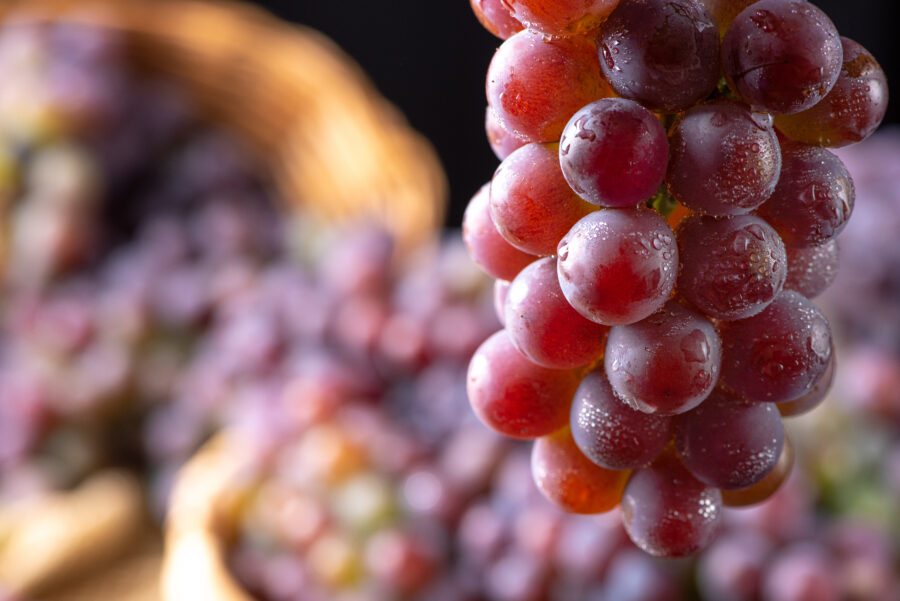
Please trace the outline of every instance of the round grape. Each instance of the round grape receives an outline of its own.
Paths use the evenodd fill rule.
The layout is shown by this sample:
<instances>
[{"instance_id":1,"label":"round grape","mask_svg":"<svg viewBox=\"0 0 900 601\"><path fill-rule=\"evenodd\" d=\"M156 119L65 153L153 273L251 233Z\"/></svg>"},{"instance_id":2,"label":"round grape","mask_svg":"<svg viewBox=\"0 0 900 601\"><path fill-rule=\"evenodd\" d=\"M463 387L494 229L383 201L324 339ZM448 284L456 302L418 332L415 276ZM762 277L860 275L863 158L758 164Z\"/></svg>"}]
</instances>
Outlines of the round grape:
<instances>
[{"instance_id":1,"label":"round grape","mask_svg":"<svg viewBox=\"0 0 900 601\"><path fill-rule=\"evenodd\" d=\"M744 104L726 100L717 100L693 107L677 119L670 132L670 160L666 180L670 192L676 200L695 212L719 216L743 214L750 212L768 199L774 191L781 171L781 152L770 115L763 113L754 113Z\"/></svg>"},{"instance_id":2,"label":"round grape","mask_svg":"<svg viewBox=\"0 0 900 601\"><path fill-rule=\"evenodd\" d=\"M644 413L631 408L615 396L603 369L598 369L586 375L576 393L571 411L570 425L573 437L580 450L592 461L602 467L621 470L638 468L649 464L663 449L671 438L671 417Z\"/></svg>"},{"instance_id":3,"label":"round grape","mask_svg":"<svg viewBox=\"0 0 900 601\"><path fill-rule=\"evenodd\" d=\"M840 147L862 141L875 131L885 116L888 103L888 83L884 72L876 60L863 46L852 40L842 36L843 60L842 69L835 85L825 98L812 107L802 112L790 115L781 115L775 118L776 127L786 136L801 143L832 147Z\"/></svg>"},{"instance_id":4,"label":"round grape","mask_svg":"<svg viewBox=\"0 0 900 601\"><path fill-rule=\"evenodd\" d=\"M747 399L763 402L781 402L796 399L808 392L828 367L832 354L832 341L830 327L826 318L814 304L798 293L784 290L764 311L748 319L719 324L723 344L722 381L730 388Z\"/></svg>"},{"instance_id":5,"label":"round grape","mask_svg":"<svg viewBox=\"0 0 900 601\"><path fill-rule=\"evenodd\" d=\"M820 405L826 398L830 390L834 380L836 365L836 358L833 348L831 357L827 367L808 392L798 398L791 400L777 403L778 411L785 417L800 415L808 412Z\"/></svg>"},{"instance_id":6,"label":"round grape","mask_svg":"<svg viewBox=\"0 0 900 601\"><path fill-rule=\"evenodd\" d=\"M477 19L489 32L503 40L507 39L523 29L523 25L517 20L513 16L502 0L470 0L471 7Z\"/></svg>"},{"instance_id":7,"label":"round grape","mask_svg":"<svg viewBox=\"0 0 900 601\"><path fill-rule=\"evenodd\" d=\"M545 256L554 255L560 240L579 219L596 209L573 192L566 182L559 165L557 144L544 144L532 143L519 148L507 157L495 172L490 189L490 202L491 216L498 230L513 246L531 254Z\"/></svg>"},{"instance_id":8,"label":"round grape","mask_svg":"<svg viewBox=\"0 0 900 601\"><path fill-rule=\"evenodd\" d=\"M529 142L509 132L500 124L495 112L492 108L487 106L485 120L485 129L487 138L490 146L495 155L502 161L515 151Z\"/></svg>"},{"instance_id":9,"label":"round grape","mask_svg":"<svg viewBox=\"0 0 900 601\"><path fill-rule=\"evenodd\" d=\"M556 142L570 117L585 104L610 95L611 91L602 76L594 42L582 37L550 39L536 32L522 31L505 41L496 52L488 69L486 87L488 103L495 113L499 124L510 133L532 142Z\"/></svg>"},{"instance_id":10,"label":"round grape","mask_svg":"<svg viewBox=\"0 0 900 601\"><path fill-rule=\"evenodd\" d=\"M608 325L621 325L635 322L650 315L660 308L669 297L674 286L678 263L678 250L673 232L658 214L649 210L625 209L610 209L591 213L579 221L562 240L558 248L558 274L562 291L569 303L580 313L592 321Z\"/></svg>"},{"instance_id":11,"label":"round grape","mask_svg":"<svg viewBox=\"0 0 900 601\"><path fill-rule=\"evenodd\" d=\"M555 433L536 439L532 449L532 474L537 487L548 499L568 512L583 514L593 514L609 511L619 504L629 472L606 469L595 464L583 455L573 440L570 430L566 428Z\"/></svg>"},{"instance_id":12,"label":"round grape","mask_svg":"<svg viewBox=\"0 0 900 601\"><path fill-rule=\"evenodd\" d=\"M676 445L682 462L700 480L715 487L728 490L746 488L757 483L773 470L781 454L784 441L784 429L779 412L773 404L748 401L732 393L718 388L704 403L682 417L679 423Z\"/></svg>"},{"instance_id":13,"label":"round grape","mask_svg":"<svg viewBox=\"0 0 900 601\"><path fill-rule=\"evenodd\" d=\"M518 351L505 331L499 331L482 344L471 359L467 377L467 389L470 403L475 413L486 425L507 436L526 439L539 437L553 432L567 424L571 401L579 383L579 375L573 371L552 370L534 364Z\"/></svg>"},{"instance_id":14,"label":"round grape","mask_svg":"<svg viewBox=\"0 0 900 601\"><path fill-rule=\"evenodd\" d=\"M855 189L850 175L838 157L823 148L786 142L782 147L783 160L781 178L772 196L758 210L758 214L777 230L786 245L802 247L820 245L834 238L845 226L851 215L855 200Z\"/></svg>"},{"instance_id":15,"label":"round grape","mask_svg":"<svg viewBox=\"0 0 900 601\"><path fill-rule=\"evenodd\" d=\"M527 357L540 366L557 369L569 369L586 365L602 357L609 328L586 319L573 309L566 300L559 285L555 258L544 258L526 267L511 283L506 299L504 314L504 322L510 337L519 350Z\"/></svg>"},{"instance_id":16,"label":"round grape","mask_svg":"<svg viewBox=\"0 0 900 601\"><path fill-rule=\"evenodd\" d=\"M693 0L623 0L601 27L598 38L601 67L608 82L619 96L637 101L651 110L673 113L683 111L708 96L715 88L719 78L719 37L714 21L702 4Z\"/></svg>"},{"instance_id":17,"label":"round grape","mask_svg":"<svg viewBox=\"0 0 900 601\"><path fill-rule=\"evenodd\" d=\"M796 113L810 108L824 98L834 85L840 73L842 60L842 47L837 30L824 12L804 0L759 0L737 15L722 40L722 68L730 87L754 108L768 112L782 114Z\"/></svg>"},{"instance_id":18,"label":"round grape","mask_svg":"<svg viewBox=\"0 0 900 601\"><path fill-rule=\"evenodd\" d=\"M785 246L776 232L763 220L750 214L723 219L704 216L687 217L680 225L677 232L681 265L678 281L678 292L706 315L719 319L734 320L750 317L765 308L782 289L787 273L787 264Z\"/></svg>"},{"instance_id":19,"label":"round grape","mask_svg":"<svg viewBox=\"0 0 900 601\"><path fill-rule=\"evenodd\" d=\"M650 466L633 472L626 486L621 503L623 523L631 539L639 548L652 555L667 557L678 557L690 555L706 547L716 534L722 513L722 503L720 491L697 480L678 460L672 453L665 452Z\"/></svg>"},{"instance_id":20,"label":"round grape","mask_svg":"<svg viewBox=\"0 0 900 601\"><path fill-rule=\"evenodd\" d=\"M571 117L562 134L559 159L565 179L576 193L588 202L605 207L625 207L634 206L647 200L658 190L664 178L668 161L668 142L663 126L651 112L635 102L617 98L605 98L585 106Z\"/></svg>"},{"instance_id":21,"label":"round grape","mask_svg":"<svg viewBox=\"0 0 900 601\"><path fill-rule=\"evenodd\" d=\"M790 475L793 468L795 455L789 438L785 434L784 443L780 456L774 468L763 479L747 488L730 490L722 490L723 505L730 507L744 507L760 503L772 497L780 488Z\"/></svg>"}]
</instances>

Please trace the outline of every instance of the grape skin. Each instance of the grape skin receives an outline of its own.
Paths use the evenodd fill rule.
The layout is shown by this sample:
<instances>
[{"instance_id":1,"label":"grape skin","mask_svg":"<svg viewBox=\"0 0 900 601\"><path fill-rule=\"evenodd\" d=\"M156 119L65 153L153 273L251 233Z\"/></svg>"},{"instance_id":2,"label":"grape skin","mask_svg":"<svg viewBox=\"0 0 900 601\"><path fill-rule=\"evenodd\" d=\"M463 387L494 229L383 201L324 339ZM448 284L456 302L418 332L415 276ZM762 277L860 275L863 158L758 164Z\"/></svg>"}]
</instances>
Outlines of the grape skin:
<instances>
[{"instance_id":1,"label":"grape skin","mask_svg":"<svg viewBox=\"0 0 900 601\"><path fill-rule=\"evenodd\" d=\"M830 390L833 383L836 369L836 356L833 349L832 354L826 370L822 374L816 381L810 390L798 398L791 400L777 403L778 411L785 417L800 415L808 412L820 405L826 398Z\"/></svg>"},{"instance_id":2,"label":"grape skin","mask_svg":"<svg viewBox=\"0 0 900 601\"><path fill-rule=\"evenodd\" d=\"M789 438L785 435L782 450L775 467L761 480L755 484L743 489L722 490L723 504L728 507L744 507L760 503L768 499L778 491L791 473L794 465L795 455Z\"/></svg>"},{"instance_id":3,"label":"grape skin","mask_svg":"<svg viewBox=\"0 0 900 601\"><path fill-rule=\"evenodd\" d=\"M488 141L491 148L497 158L502 161L515 151L529 142L506 130L500 123L495 112L489 105L486 109L485 122L485 130Z\"/></svg>"},{"instance_id":4,"label":"grape skin","mask_svg":"<svg viewBox=\"0 0 900 601\"><path fill-rule=\"evenodd\" d=\"M530 439L551 433L566 425L571 402L580 380L577 372L548 369L534 364L518 351L507 333L503 329L486 340L479 348L470 361L467 379L467 390L470 403L477 416L488 426L500 433L513 438Z\"/></svg>"},{"instance_id":5,"label":"grape skin","mask_svg":"<svg viewBox=\"0 0 900 601\"><path fill-rule=\"evenodd\" d=\"M570 425L573 437L580 450L594 463L605 468L622 470L642 467L650 463L663 449L671 438L672 420L669 416L640 412L621 401L614 393L603 369L598 369L586 375L576 392L571 411Z\"/></svg>"},{"instance_id":6,"label":"grape skin","mask_svg":"<svg viewBox=\"0 0 900 601\"><path fill-rule=\"evenodd\" d=\"M778 115L775 120L776 127L786 136L798 142L829 147L841 147L864 140L878 128L886 113L888 102L888 83L884 72L874 57L858 43L845 37L841 37L843 52L843 65L836 83L827 96L814 106L802 112L791 115Z\"/></svg>"},{"instance_id":7,"label":"grape skin","mask_svg":"<svg viewBox=\"0 0 900 601\"><path fill-rule=\"evenodd\" d=\"M558 145L532 143L519 148L507 157L496 170L490 187L490 203L491 217L501 235L515 247L530 254L544 256L554 255L560 240L578 220L594 210L594 206L583 201L568 185L561 171L558 159Z\"/></svg>"},{"instance_id":8,"label":"grape skin","mask_svg":"<svg viewBox=\"0 0 900 601\"><path fill-rule=\"evenodd\" d=\"M643 320L633 324L613 327L610 331L604 357L605 369L615 394L632 407L646 413L677 414L691 410L703 401L712 391L719 376L722 352L721 342L713 325L701 315L682 306L674 301L669 301L661 310Z\"/></svg>"},{"instance_id":9,"label":"grape skin","mask_svg":"<svg viewBox=\"0 0 900 601\"><path fill-rule=\"evenodd\" d=\"M495 113L499 124L509 132L530 142L557 142L570 116L587 103L610 95L611 91L602 76L595 44L584 37L547 39L540 34L525 30L504 41L494 56L487 72L486 89L488 103Z\"/></svg>"},{"instance_id":10,"label":"grape skin","mask_svg":"<svg viewBox=\"0 0 900 601\"><path fill-rule=\"evenodd\" d=\"M630 209L610 209L591 213L578 222L561 241L558 250L558 274L562 291L569 303L581 314L592 321L607 325L623 325L643 319L658 310L669 297L674 286L678 263L678 251L674 235L663 219L654 211Z\"/></svg>"},{"instance_id":11,"label":"grape skin","mask_svg":"<svg viewBox=\"0 0 900 601\"><path fill-rule=\"evenodd\" d=\"M598 43L603 73L613 89L619 96L637 101L650 110L674 113L683 111L709 95L714 89L719 78L719 37L713 20L702 4L693 0L623 0L599 30Z\"/></svg>"},{"instance_id":12,"label":"grape skin","mask_svg":"<svg viewBox=\"0 0 900 601\"><path fill-rule=\"evenodd\" d=\"M785 246L773 228L757 216L745 215L724 219L695 215L687 218L679 225L677 233L681 265L677 289L679 294L704 313L714 318L728 320L744 319L762 311L782 289L787 273L787 263Z\"/></svg>"},{"instance_id":13,"label":"grape skin","mask_svg":"<svg viewBox=\"0 0 900 601\"><path fill-rule=\"evenodd\" d=\"M588 202L605 207L630 207L646 201L657 191L665 176L668 159L668 141L664 129L658 119L649 111L633 101L615 98L605 98L585 106L571 117L561 136L559 159L565 179L576 193Z\"/></svg>"},{"instance_id":14,"label":"grape skin","mask_svg":"<svg viewBox=\"0 0 900 601\"><path fill-rule=\"evenodd\" d=\"M758 210L758 214L776 229L787 246L807 247L824 244L839 234L850 219L855 201L855 188L851 177L840 159L832 153L819 147L786 142L782 144L782 171L780 180L773 194Z\"/></svg>"},{"instance_id":15,"label":"grape skin","mask_svg":"<svg viewBox=\"0 0 900 601\"><path fill-rule=\"evenodd\" d=\"M824 12L805 0L760 0L742 11L731 24L722 40L722 66L728 85L753 108L777 114L796 113L810 108L824 98L834 85L840 73L842 61L842 47L837 30Z\"/></svg>"},{"instance_id":16,"label":"grape skin","mask_svg":"<svg viewBox=\"0 0 900 601\"><path fill-rule=\"evenodd\" d=\"M492 220L489 206L490 184L486 184L474 196L467 207L463 217L462 236L474 262L488 274L498 279L511 280L526 266L537 258L514 247L502 237Z\"/></svg>"},{"instance_id":17,"label":"grape skin","mask_svg":"<svg viewBox=\"0 0 900 601\"><path fill-rule=\"evenodd\" d=\"M568 512L582 514L594 514L609 511L618 505L630 472L606 469L597 465L584 456L576 445L567 427L557 432L537 439L532 448L532 471L534 480L539 490L551 501Z\"/></svg>"},{"instance_id":18,"label":"grape skin","mask_svg":"<svg viewBox=\"0 0 900 601\"><path fill-rule=\"evenodd\" d=\"M785 436L780 414L773 404L748 401L718 388L703 404L680 418L676 443L679 456L686 467L700 480L715 487L728 490L746 488L758 483L773 470L781 455Z\"/></svg>"},{"instance_id":19,"label":"grape skin","mask_svg":"<svg viewBox=\"0 0 900 601\"><path fill-rule=\"evenodd\" d=\"M587 365L602 357L609 328L586 319L574 310L565 299L560 288L557 273L556 259L548 257L537 261L525 268L512 282L506 296L504 315L506 330L516 346L526 357L541 366L556 369L570 369Z\"/></svg>"},{"instance_id":20,"label":"grape skin","mask_svg":"<svg viewBox=\"0 0 900 601\"><path fill-rule=\"evenodd\" d=\"M832 239L824 244L805 248L793 247L787 248L787 255L788 271L784 288L796 291L810 299L814 298L826 290L832 283L837 276L839 264L839 248L836 239Z\"/></svg>"},{"instance_id":21,"label":"grape skin","mask_svg":"<svg viewBox=\"0 0 900 601\"><path fill-rule=\"evenodd\" d=\"M615 8L620 0L501 0L506 7L510 9L515 17L529 28L545 34L564 36L584 34L597 27Z\"/></svg>"},{"instance_id":22,"label":"grape skin","mask_svg":"<svg viewBox=\"0 0 900 601\"><path fill-rule=\"evenodd\" d=\"M784 290L764 311L748 319L721 323L719 327L723 345L722 380L725 385L747 399L762 402L781 402L796 399L809 391L827 368L832 355L831 330L827 320L814 304L798 293Z\"/></svg>"},{"instance_id":23,"label":"grape skin","mask_svg":"<svg viewBox=\"0 0 900 601\"><path fill-rule=\"evenodd\" d=\"M501 39L505 40L523 29L523 25L511 14L508 8L504 5L503 0L470 0L470 5L476 17L483 27L491 33Z\"/></svg>"},{"instance_id":24,"label":"grape skin","mask_svg":"<svg viewBox=\"0 0 900 601\"><path fill-rule=\"evenodd\" d=\"M769 114L754 113L744 104L727 100L716 100L693 107L678 118L671 128L669 136L670 158L666 180L670 192L676 200L695 212L717 216L745 214L758 207L773 194L781 172L781 151Z\"/></svg>"},{"instance_id":25,"label":"grape skin","mask_svg":"<svg viewBox=\"0 0 900 601\"><path fill-rule=\"evenodd\" d=\"M650 466L633 472L623 494L621 505L623 522L630 537L636 545L648 554L665 557L682 557L692 554L708 545L718 530L722 512L721 492L698 481L678 460L672 453L665 452Z\"/></svg>"}]
</instances>

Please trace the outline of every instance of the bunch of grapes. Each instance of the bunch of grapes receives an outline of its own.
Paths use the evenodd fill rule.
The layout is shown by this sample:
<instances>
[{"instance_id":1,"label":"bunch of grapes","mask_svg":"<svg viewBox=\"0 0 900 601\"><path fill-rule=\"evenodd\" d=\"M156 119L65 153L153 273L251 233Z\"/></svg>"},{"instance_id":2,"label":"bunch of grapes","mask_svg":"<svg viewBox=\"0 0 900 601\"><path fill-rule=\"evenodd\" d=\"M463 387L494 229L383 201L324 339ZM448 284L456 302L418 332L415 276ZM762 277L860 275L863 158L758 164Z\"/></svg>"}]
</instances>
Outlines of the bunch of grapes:
<instances>
[{"instance_id":1,"label":"bunch of grapes","mask_svg":"<svg viewBox=\"0 0 900 601\"><path fill-rule=\"evenodd\" d=\"M688 555L710 543L724 503L753 503L772 493L791 468L781 416L807 412L823 399L833 377L834 362L830 323L810 300L828 287L836 273L837 238L854 207L854 183L841 161L827 149L861 141L876 129L886 110L887 82L875 59L856 42L840 36L823 11L802 0L596 0L591 2L528 0L472 1L473 9L490 31L505 39L488 67L486 130L501 163L494 176L473 198L464 216L464 236L473 259L495 279L499 313L506 329L491 336L472 357L467 388L473 410L489 427L514 438L533 439L532 474L543 493L569 511L596 514L621 504L625 528L640 548L654 555Z\"/></svg>"}]
</instances>

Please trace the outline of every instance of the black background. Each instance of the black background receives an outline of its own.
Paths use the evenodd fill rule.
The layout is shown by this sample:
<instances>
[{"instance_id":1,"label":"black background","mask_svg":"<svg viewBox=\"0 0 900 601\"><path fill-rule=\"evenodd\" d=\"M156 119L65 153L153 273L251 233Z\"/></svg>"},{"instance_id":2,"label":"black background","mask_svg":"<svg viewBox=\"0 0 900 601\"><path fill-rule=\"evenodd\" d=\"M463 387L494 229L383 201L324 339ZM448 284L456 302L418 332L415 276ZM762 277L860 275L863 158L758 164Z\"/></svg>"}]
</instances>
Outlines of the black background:
<instances>
[{"instance_id":1,"label":"black background","mask_svg":"<svg viewBox=\"0 0 900 601\"><path fill-rule=\"evenodd\" d=\"M327 34L355 58L370 75L382 93L402 109L414 127L426 135L436 146L447 172L451 188L451 204L448 214L448 224L457 226L469 197L490 177L498 162L485 140L483 126L485 105L484 78L491 56L500 41L482 29L472 13L467 0L256 0L258 4L287 19L314 27ZM859 41L875 55L896 87L900 78L898 28L893 14L896 0L816 0L816 4L832 18L841 34ZM897 103L892 103L885 122L900 122Z\"/></svg>"}]
</instances>

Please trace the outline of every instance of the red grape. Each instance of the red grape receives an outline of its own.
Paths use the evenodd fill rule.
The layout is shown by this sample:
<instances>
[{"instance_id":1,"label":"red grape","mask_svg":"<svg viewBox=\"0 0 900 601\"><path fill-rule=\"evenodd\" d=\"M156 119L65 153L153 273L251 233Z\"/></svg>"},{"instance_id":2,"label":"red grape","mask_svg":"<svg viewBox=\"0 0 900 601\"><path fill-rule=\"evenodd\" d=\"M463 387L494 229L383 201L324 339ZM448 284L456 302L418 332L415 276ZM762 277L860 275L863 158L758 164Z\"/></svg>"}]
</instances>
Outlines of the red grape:
<instances>
[{"instance_id":1,"label":"red grape","mask_svg":"<svg viewBox=\"0 0 900 601\"><path fill-rule=\"evenodd\" d=\"M718 389L698 407L683 416L679 422L676 444L682 462L701 481L721 489L737 489L746 488L757 483L773 470L781 454L784 441L784 429L779 412L773 404L748 401L728 391Z\"/></svg>"},{"instance_id":2,"label":"red grape","mask_svg":"<svg viewBox=\"0 0 900 601\"><path fill-rule=\"evenodd\" d=\"M651 466L633 472L625 489L621 503L623 522L630 537L639 548L652 555L667 557L678 557L692 554L708 545L716 533L722 513L721 491L704 484L695 478L678 460L672 453L664 452Z\"/></svg>"},{"instance_id":3,"label":"red grape","mask_svg":"<svg viewBox=\"0 0 900 601\"><path fill-rule=\"evenodd\" d=\"M602 76L595 44L584 37L549 39L536 32L523 31L506 40L495 53L488 70L486 88L488 102L502 127L513 134L533 142L556 142L570 116L587 103L610 95L610 90Z\"/></svg>"},{"instance_id":4,"label":"red grape","mask_svg":"<svg viewBox=\"0 0 900 601\"><path fill-rule=\"evenodd\" d=\"M588 458L599 466L611 469L633 469L647 465L661 452L671 438L671 417L643 413L630 407L615 396L603 369L598 369L586 375L576 393L571 411L570 425L573 437L579 448Z\"/></svg>"},{"instance_id":5,"label":"red grape","mask_svg":"<svg viewBox=\"0 0 900 601\"><path fill-rule=\"evenodd\" d=\"M833 87L841 70L842 48L838 33L830 19L814 5L803 0L760 0L742 11L733 21L722 40L722 67L729 86L754 108L774 113L795 113L808 109L820 101Z\"/></svg>"},{"instance_id":6,"label":"red grape","mask_svg":"<svg viewBox=\"0 0 900 601\"><path fill-rule=\"evenodd\" d=\"M647 200L656 192L664 179L668 160L668 141L662 124L650 111L633 101L615 98L605 98L584 106L568 121L560 141L560 162L565 178L578 195L591 203L606 207L625 207L634 206Z\"/></svg>"},{"instance_id":7,"label":"red grape","mask_svg":"<svg viewBox=\"0 0 900 601\"><path fill-rule=\"evenodd\" d=\"M661 310L641 321L629 325L615 326L610 331L604 358L606 372L614 392L630 406L645 413L657 413L668 415L686 412L700 404L710 393L718 380L722 353L721 341L713 325L703 316L682 306L674 301L669 301Z\"/></svg>"},{"instance_id":8,"label":"red grape","mask_svg":"<svg viewBox=\"0 0 900 601\"><path fill-rule=\"evenodd\" d=\"M546 258L537 261L525 268L511 283L506 299L504 320L508 334L518 349L531 360L541 366L557 369L569 369L586 365L602 357L609 328L586 319L573 309L566 300L559 285L555 258Z\"/></svg>"},{"instance_id":9,"label":"red grape","mask_svg":"<svg viewBox=\"0 0 900 601\"><path fill-rule=\"evenodd\" d=\"M719 79L719 36L712 18L701 3L691 0L623 0L601 27L598 38L598 47L604 74L613 89L619 96L637 101L651 110L674 113L682 111L705 98L714 90Z\"/></svg>"},{"instance_id":10,"label":"red grape","mask_svg":"<svg viewBox=\"0 0 900 601\"><path fill-rule=\"evenodd\" d=\"M781 115L775 118L776 127L788 137L798 142L833 147L840 147L862 141L875 131L886 113L888 101L888 84L884 72L873 56L863 47L854 41L842 36L843 62L840 74L833 88L823 100L805 111L791 115Z\"/></svg>"},{"instance_id":11,"label":"red grape","mask_svg":"<svg viewBox=\"0 0 900 601\"><path fill-rule=\"evenodd\" d=\"M513 16L507 6L505 6L503 0L470 0L470 5L480 23L491 33L501 39L506 39L523 29L523 25L518 21Z\"/></svg>"},{"instance_id":12,"label":"red grape","mask_svg":"<svg viewBox=\"0 0 900 601\"><path fill-rule=\"evenodd\" d=\"M512 245L530 254L546 256L555 254L560 240L580 218L597 209L592 205L583 201L568 185L561 171L558 156L558 145L532 143L519 148L507 157L495 172L490 189L490 202L491 216L498 230Z\"/></svg>"},{"instance_id":13,"label":"red grape","mask_svg":"<svg viewBox=\"0 0 900 601\"><path fill-rule=\"evenodd\" d=\"M781 290L787 274L787 264L784 244L772 227L757 217L748 214L727 219L717 219L707 216L691 216L682 222L677 232L682 269L678 281L678 292L700 310L711 317L730 320L746 318L757 313L770 303Z\"/></svg>"},{"instance_id":14,"label":"red grape","mask_svg":"<svg viewBox=\"0 0 900 601\"><path fill-rule=\"evenodd\" d=\"M826 290L834 280L837 275L839 263L839 248L836 240L833 239L823 245L804 248L791 247L787 248L787 256L788 270L784 288L797 291L808 298L814 298Z\"/></svg>"},{"instance_id":15,"label":"red grape","mask_svg":"<svg viewBox=\"0 0 900 601\"><path fill-rule=\"evenodd\" d=\"M717 100L693 107L677 119L670 132L670 160L666 179L669 191L676 200L695 212L721 216L748 213L766 201L774 191L781 171L781 151L769 114L754 113L744 104L726 100Z\"/></svg>"},{"instance_id":16,"label":"red grape","mask_svg":"<svg viewBox=\"0 0 900 601\"><path fill-rule=\"evenodd\" d=\"M499 331L481 345L472 358L468 370L467 387L470 404L478 417L487 425L501 433L514 438L535 438L556 431L567 423L570 404L579 383L579 377L576 371L551 370L534 364L518 351L505 331Z\"/></svg>"},{"instance_id":17,"label":"red grape","mask_svg":"<svg viewBox=\"0 0 900 601\"><path fill-rule=\"evenodd\" d=\"M495 278L510 280L527 265L537 258L513 247L501 235L491 219L489 203L490 184L485 184L470 201L463 218L462 235L472 259L486 272Z\"/></svg>"},{"instance_id":18,"label":"red grape","mask_svg":"<svg viewBox=\"0 0 900 601\"><path fill-rule=\"evenodd\" d=\"M600 513L611 510L619 504L629 472L606 469L597 465L584 456L576 445L568 428L537 439L532 447L532 473L538 488L547 498L565 510L573 513L588 514Z\"/></svg>"},{"instance_id":19,"label":"red grape","mask_svg":"<svg viewBox=\"0 0 900 601\"><path fill-rule=\"evenodd\" d=\"M788 246L812 246L822 244L832 239L844 228L851 215L855 200L855 189L850 175L838 157L823 148L793 143L783 143L782 148L782 171L780 180L773 194L758 210L758 214L773 226Z\"/></svg>"},{"instance_id":20,"label":"red grape","mask_svg":"<svg viewBox=\"0 0 900 601\"><path fill-rule=\"evenodd\" d=\"M584 33L597 27L615 8L620 0L501 0L512 12L517 19L531 29L546 34L563 36Z\"/></svg>"},{"instance_id":21,"label":"red grape","mask_svg":"<svg viewBox=\"0 0 900 601\"><path fill-rule=\"evenodd\" d=\"M784 290L764 311L750 318L733 322L724 322L719 326L723 344L722 381L731 389L750 400L772 402L781 402L796 399L809 391L828 366L832 353L831 331L827 320L814 304L798 293Z\"/></svg>"},{"instance_id":22,"label":"red grape","mask_svg":"<svg viewBox=\"0 0 900 601\"><path fill-rule=\"evenodd\" d=\"M558 273L562 291L569 303L580 313L592 321L609 325L631 324L650 315L660 308L669 297L674 286L678 263L678 250L673 232L658 214L649 210L625 209L608 209L594 212L581 219L561 241L558 250Z\"/></svg>"}]
</instances>

